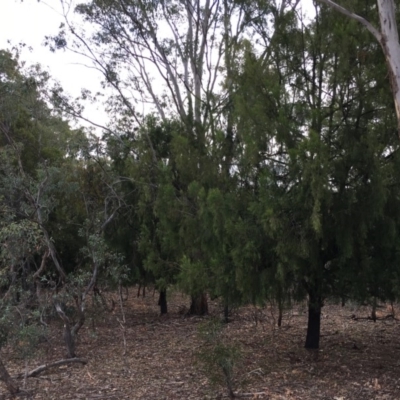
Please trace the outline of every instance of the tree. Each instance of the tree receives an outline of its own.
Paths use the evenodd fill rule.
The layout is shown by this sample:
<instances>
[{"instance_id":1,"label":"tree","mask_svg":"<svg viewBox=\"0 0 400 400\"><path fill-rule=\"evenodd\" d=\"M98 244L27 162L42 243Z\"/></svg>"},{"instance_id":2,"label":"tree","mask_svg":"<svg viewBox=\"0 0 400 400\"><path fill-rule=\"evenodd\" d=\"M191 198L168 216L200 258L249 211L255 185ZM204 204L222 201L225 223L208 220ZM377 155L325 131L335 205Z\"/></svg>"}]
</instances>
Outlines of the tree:
<instances>
[{"instance_id":1,"label":"tree","mask_svg":"<svg viewBox=\"0 0 400 400\"><path fill-rule=\"evenodd\" d=\"M110 2L94 2L77 5L75 11L97 30L89 39L66 19L66 26L74 39L71 45L66 30L62 30L54 42L55 46L69 44L74 50L85 54L104 75L106 85L115 89L118 95L109 101L110 110L124 109L124 120L141 124L140 115L135 111L134 103L137 99L137 95L142 102L151 102L164 122L171 115L177 115L185 128L185 133L195 149L197 159L193 164L198 166L191 179L196 179L207 162L207 151L208 141L214 138L225 99L217 93L220 72L223 67L223 57L232 52L230 46L240 32L242 15L236 12L236 6L227 2L196 1L150 3L118 0ZM161 161L157 159L157 144L152 141L149 133L145 128L141 133L146 136L147 144L151 150L151 162L155 165ZM236 33L231 26L232 16L236 13L238 17ZM156 77L164 84L161 91L152 83ZM224 32L225 40L220 43L217 38L219 32ZM167 34L160 35L162 23ZM232 139L227 134L227 141Z\"/></svg>"},{"instance_id":2,"label":"tree","mask_svg":"<svg viewBox=\"0 0 400 400\"><path fill-rule=\"evenodd\" d=\"M321 310L325 299L338 297L345 289L350 297L359 297L360 290L368 279L367 287L371 289L379 257L375 250L382 245L376 232L386 225L394 235L398 228L398 216L387 211L390 203L395 202L397 187L393 180L393 170L397 169L396 143L392 134L395 123L387 109L388 93L380 88L385 86L382 58L376 48L363 36L357 36L354 31L359 28L350 21L343 21L323 8L309 26L298 26L297 21L288 15L287 25L275 35L277 45L266 55L258 56L251 46L247 47L243 66L238 77L237 106L238 118L238 135L245 144L244 150L252 177L247 183L258 191L254 208L276 255L275 268L270 269L283 279L283 288L299 298L308 297L308 324L305 348L319 348ZM374 291L389 297L395 288L395 283L389 278L395 271L397 245L388 234L385 270ZM357 48L366 48L370 58L360 58ZM278 295L280 286L275 286Z\"/></svg>"},{"instance_id":3,"label":"tree","mask_svg":"<svg viewBox=\"0 0 400 400\"><path fill-rule=\"evenodd\" d=\"M26 357L29 351L21 343L31 344L30 350L34 348L40 334L44 333L42 325L46 325L43 319L44 309L51 307L48 303L43 306L40 294L41 279L50 275L46 268L47 261L51 260L57 280L65 282L66 275L52 236L51 215L55 208L61 191L68 192L68 185L61 189L63 183L60 172L63 166L69 163L71 155L69 145L71 138L79 134L70 129L68 123L54 113L47 101L49 76L37 66L23 70L18 61L18 54L14 55L10 52L1 49L0 56L0 187L1 206L0 211L0 268L1 290L0 309L1 331L0 345L16 341ZM17 394L18 390L1 362L1 377L12 394Z\"/></svg>"}]
</instances>

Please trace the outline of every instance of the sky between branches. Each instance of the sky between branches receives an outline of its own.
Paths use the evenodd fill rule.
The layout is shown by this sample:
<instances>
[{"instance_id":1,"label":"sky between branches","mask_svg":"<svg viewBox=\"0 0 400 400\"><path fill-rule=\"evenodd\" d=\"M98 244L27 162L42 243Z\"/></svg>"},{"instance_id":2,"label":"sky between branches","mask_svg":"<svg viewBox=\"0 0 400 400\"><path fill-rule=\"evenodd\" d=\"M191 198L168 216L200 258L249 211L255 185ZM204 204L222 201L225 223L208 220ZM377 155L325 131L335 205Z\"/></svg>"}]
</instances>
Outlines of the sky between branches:
<instances>
[{"instance_id":1,"label":"sky between branches","mask_svg":"<svg viewBox=\"0 0 400 400\"><path fill-rule=\"evenodd\" d=\"M99 72L84 65L84 59L67 51L50 52L44 45L45 35L56 35L60 25L64 20L60 0L0 0L0 48L4 49L13 47L21 43L26 44L21 53L20 60L29 65L40 63L44 69L48 71L53 78L60 82L65 91L74 97L78 97L83 87L94 92L101 90L100 82L103 78ZM107 118L101 107L87 104L86 108L88 117L101 124L106 124ZM301 0L300 7L308 14L313 13L312 0ZM85 0L75 2L85 2Z\"/></svg>"}]
</instances>

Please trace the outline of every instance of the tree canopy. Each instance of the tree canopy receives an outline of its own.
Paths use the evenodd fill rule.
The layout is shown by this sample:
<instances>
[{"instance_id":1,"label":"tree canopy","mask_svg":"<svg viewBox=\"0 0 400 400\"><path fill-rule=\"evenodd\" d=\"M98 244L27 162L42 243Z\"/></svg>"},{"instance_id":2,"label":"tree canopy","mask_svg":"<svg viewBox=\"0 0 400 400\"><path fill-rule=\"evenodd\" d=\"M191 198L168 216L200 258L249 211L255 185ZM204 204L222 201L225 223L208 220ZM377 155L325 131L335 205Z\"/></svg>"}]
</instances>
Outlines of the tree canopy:
<instances>
[{"instance_id":1,"label":"tree canopy","mask_svg":"<svg viewBox=\"0 0 400 400\"><path fill-rule=\"evenodd\" d=\"M280 309L294 301L308 300L308 325L305 348L319 348L321 311L325 301L368 301L375 307L377 301L396 301L399 295L400 164L396 114L384 55L362 26L352 19L345 19L325 5L315 4L315 17L307 22L300 12L298 1L165 1L95 0L76 5L75 12L83 21L83 31L68 16L57 37L47 39L52 49L69 48L87 56L104 75L104 87L114 89L106 104L112 120L100 135L71 125L72 118L79 117L80 104L70 101L60 87L51 86L48 75L37 66L23 70L16 56L5 50L0 50L0 256L1 310L5 315L10 303L33 304L40 308L40 288L58 288L50 306L64 322L64 336L69 358L76 357L76 337L84 323L88 295L100 284L115 288L130 284L156 285L162 314L167 312L167 290L174 287L192 296L191 313L207 313L207 296L220 299L227 320L230 307L246 304L276 303ZM374 2L353 2L354 9L367 17L374 13ZM75 308L74 317L68 314L67 303ZM138 112L142 104L151 103L147 111Z\"/></svg>"}]
</instances>

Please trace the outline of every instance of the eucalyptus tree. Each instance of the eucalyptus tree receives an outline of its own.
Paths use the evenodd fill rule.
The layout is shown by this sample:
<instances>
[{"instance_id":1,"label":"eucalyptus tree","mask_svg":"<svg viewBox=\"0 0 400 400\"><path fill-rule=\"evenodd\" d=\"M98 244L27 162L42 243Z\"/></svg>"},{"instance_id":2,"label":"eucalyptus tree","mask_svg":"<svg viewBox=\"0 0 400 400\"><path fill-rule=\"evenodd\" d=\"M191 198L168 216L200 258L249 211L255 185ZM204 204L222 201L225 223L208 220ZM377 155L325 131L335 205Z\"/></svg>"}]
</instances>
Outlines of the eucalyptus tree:
<instances>
[{"instance_id":1,"label":"eucalyptus tree","mask_svg":"<svg viewBox=\"0 0 400 400\"><path fill-rule=\"evenodd\" d=\"M177 117L185 127L185 134L195 150L196 159L192 159L193 164L191 180L204 180L203 170L208 162L208 147L225 123L223 112L228 100L225 92L219 88L229 70L229 60L234 58L235 44L244 29L242 8L228 1L168 1L157 2L117 0L112 1L94 1L77 5L75 10L91 28L92 34L88 37L66 18L66 25L54 41L54 47L69 47L87 57L104 75L104 86L113 88L116 95L109 100L109 112L122 109L127 125L143 124L136 105L139 101L144 108L143 113L154 109L162 120ZM145 128L141 133L145 136L150 150L153 164L158 165L156 145ZM229 123L224 136L227 142L232 142L232 130ZM69 4L63 0L66 17Z\"/></svg>"},{"instance_id":2,"label":"eucalyptus tree","mask_svg":"<svg viewBox=\"0 0 400 400\"><path fill-rule=\"evenodd\" d=\"M91 25L91 35L80 29L68 20L68 10L73 5L63 0L66 19L66 24L54 40L53 47L68 47L90 59L94 66L104 74L104 84L115 89L117 95L110 104L111 108L117 104L128 110L132 121L138 121L143 105L148 112L148 104L152 105L163 120L172 114L178 116L188 127L188 132L195 136L204 147L206 132L213 128L213 121L218 119L224 100L218 87L222 80L222 72L226 67L228 54L234 60L234 48L231 44L236 41L244 28L242 11L233 3L226 1L167 1L155 2L122 0L104 1L93 1L76 5L75 11L86 23ZM139 107L135 106L139 101Z\"/></svg>"},{"instance_id":3,"label":"eucalyptus tree","mask_svg":"<svg viewBox=\"0 0 400 400\"><path fill-rule=\"evenodd\" d=\"M246 38L262 39L266 53L274 31L269 20L273 16L274 23L298 2L283 1L278 3L271 1L254 5L244 2L187 0L183 2L171 1L152 2L142 1L115 0L111 1L93 1L78 5L75 10L92 29L84 31L66 19L66 24L52 43L54 47L67 47L87 57L104 75L104 85L115 89L115 95L109 102L110 110L123 110L121 114L130 130L134 124L143 125L137 104L141 103L146 111L149 103L165 123L170 117L178 118L182 124L172 142L167 159L174 159L174 167L159 158L156 140L145 127L141 133L146 140L149 152L152 177L148 176L148 183L155 185L154 176L161 176L156 171L160 169L164 178L170 174L170 182L153 190L153 196L168 196L162 203L153 203L163 207L164 217L169 215L172 221L165 220L165 226L172 226L181 231L196 232L195 228L202 222L201 210L204 205L199 199L199 193L207 193L215 187L222 186L227 193L235 187L230 182L235 153L235 136L232 114L233 75L241 42ZM207 265L205 242L186 233L181 236L180 247L181 260L173 261L186 264L185 271L201 271L201 265ZM180 219L164 208L175 204L181 208ZM66 17L69 11L67 2L63 1ZM161 219L159 210L156 220ZM205 299L199 292L199 299Z\"/></svg>"}]
</instances>

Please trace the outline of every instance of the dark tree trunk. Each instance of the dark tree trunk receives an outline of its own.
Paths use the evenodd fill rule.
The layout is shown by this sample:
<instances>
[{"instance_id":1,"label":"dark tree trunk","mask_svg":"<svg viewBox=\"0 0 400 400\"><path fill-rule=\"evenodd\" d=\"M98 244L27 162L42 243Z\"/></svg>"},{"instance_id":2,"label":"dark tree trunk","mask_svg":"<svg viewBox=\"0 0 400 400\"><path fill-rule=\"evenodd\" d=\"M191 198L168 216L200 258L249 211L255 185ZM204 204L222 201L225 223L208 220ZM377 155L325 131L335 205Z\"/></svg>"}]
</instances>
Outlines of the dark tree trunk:
<instances>
[{"instance_id":1,"label":"dark tree trunk","mask_svg":"<svg viewBox=\"0 0 400 400\"><path fill-rule=\"evenodd\" d=\"M145 295L146 287L145 283L139 283L139 285L137 293L137 297L140 297L141 290L142 288L142 297L145 298Z\"/></svg>"},{"instance_id":2,"label":"dark tree trunk","mask_svg":"<svg viewBox=\"0 0 400 400\"><path fill-rule=\"evenodd\" d=\"M321 297L316 295L312 293L309 293L308 316L308 323L306 340L305 344L305 348L310 349L319 349L320 334L321 312L322 304Z\"/></svg>"},{"instance_id":3,"label":"dark tree trunk","mask_svg":"<svg viewBox=\"0 0 400 400\"><path fill-rule=\"evenodd\" d=\"M202 316L208 314L208 306L207 297L205 293L203 293L197 296L192 296L191 305L189 310L189 314L192 315L197 315Z\"/></svg>"},{"instance_id":4,"label":"dark tree trunk","mask_svg":"<svg viewBox=\"0 0 400 400\"><path fill-rule=\"evenodd\" d=\"M164 289L160 291L158 304L160 307L160 311L161 315L166 314L168 313L167 304L166 289Z\"/></svg>"},{"instance_id":5,"label":"dark tree trunk","mask_svg":"<svg viewBox=\"0 0 400 400\"><path fill-rule=\"evenodd\" d=\"M282 301L279 301L278 306L278 319L277 324L279 328L282 326L283 310L283 306Z\"/></svg>"},{"instance_id":6,"label":"dark tree trunk","mask_svg":"<svg viewBox=\"0 0 400 400\"><path fill-rule=\"evenodd\" d=\"M229 322L229 306L226 304L224 307L224 322L227 323Z\"/></svg>"},{"instance_id":7,"label":"dark tree trunk","mask_svg":"<svg viewBox=\"0 0 400 400\"><path fill-rule=\"evenodd\" d=\"M377 318L376 316L377 302L377 298L375 297L374 296L372 306L371 317L374 322L376 322Z\"/></svg>"}]
</instances>

